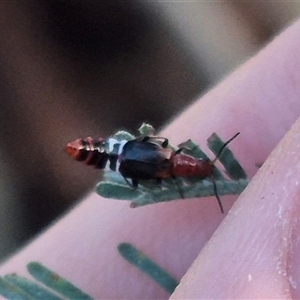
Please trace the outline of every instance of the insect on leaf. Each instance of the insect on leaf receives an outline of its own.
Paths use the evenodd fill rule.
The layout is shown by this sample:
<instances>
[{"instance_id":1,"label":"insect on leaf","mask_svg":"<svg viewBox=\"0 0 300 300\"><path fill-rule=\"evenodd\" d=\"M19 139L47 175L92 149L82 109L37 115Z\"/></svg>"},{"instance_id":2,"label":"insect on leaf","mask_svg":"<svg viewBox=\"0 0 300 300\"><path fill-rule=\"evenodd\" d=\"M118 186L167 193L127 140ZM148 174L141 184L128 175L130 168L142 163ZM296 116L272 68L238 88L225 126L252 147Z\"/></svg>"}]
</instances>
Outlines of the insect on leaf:
<instances>
[{"instance_id":1,"label":"insect on leaf","mask_svg":"<svg viewBox=\"0 0 300 300\"><path fill-rule=\"evenodd\" d=\"M157 184L156 180L149 180L139 181L139 186L135 189L130 186L118 172L109 171L105 171L102 181L97 184L96 188L96 192L100 195L106 198L110 198L120 200L131 200L131 207L135 207L162 202L175 200L183 198L193 198L211 196L215 195L213 181L209 178L202 180L198 178L184 178L180 177L162 180L162 184ZM225 178L219 168L215 167L212 176L215 182L218 194L220 196L224 195L239 194L244 190L248 183L248 181L244 170L226 146L219 160L224 166L226 173ZM208 156L202 151L198 145L191 140L184 142L178 146L183 149L182 152L198 159L208 159ZM224 143L216 133L213 133L208 140L208 146L216 155ZM153 135L154 130L151 125L144 123L138 131L144 135ZM174 147L170 144L168 147L172 149L178 149L178 147Z\"/></svg>"}]
</instances>

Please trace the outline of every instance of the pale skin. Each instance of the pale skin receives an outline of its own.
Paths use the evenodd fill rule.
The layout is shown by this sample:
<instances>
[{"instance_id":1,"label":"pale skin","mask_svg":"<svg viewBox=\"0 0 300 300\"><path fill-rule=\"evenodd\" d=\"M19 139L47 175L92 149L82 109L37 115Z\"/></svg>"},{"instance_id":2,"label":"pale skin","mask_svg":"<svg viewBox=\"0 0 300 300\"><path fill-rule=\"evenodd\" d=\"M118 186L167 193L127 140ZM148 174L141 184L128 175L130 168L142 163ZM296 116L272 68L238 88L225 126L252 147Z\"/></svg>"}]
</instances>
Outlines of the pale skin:
<instances>
[{"instance_id":1,"label":"pale skin","mask_svg":"<svg viewBox=\"0 0 300 300\"><path fill-rule=\"evenodd\" d=\"M178 280L186 273L179 286L171 297L175 299L223 299L262 298L283 299L300 298L300 261L299 257L300 213L300 123L297 119L300 113L300 21L297 21L260 52L176 118L160 135L168 137L173 144L179 143L190 137L204 148L206 139L215 130L225 141L237 132L241 132L240 136L231 143L230 147L250 177L257 173L247 189L231 207L237 197L221 197L226 215L221 214L214 198L183 200L131 209L128 202L102 199L93 192L69 213L22 250L3 264L0 270L2 274L14 272L26 275L25 265L31 261L39 261L77 285L97 299L166 299L170 296L150 279L121 258L117 251L117 245L122 242L132 243L165 268ZM263 163L272 151L271 155L259 170L259 165Z\"/></svg>"}]
</instances>

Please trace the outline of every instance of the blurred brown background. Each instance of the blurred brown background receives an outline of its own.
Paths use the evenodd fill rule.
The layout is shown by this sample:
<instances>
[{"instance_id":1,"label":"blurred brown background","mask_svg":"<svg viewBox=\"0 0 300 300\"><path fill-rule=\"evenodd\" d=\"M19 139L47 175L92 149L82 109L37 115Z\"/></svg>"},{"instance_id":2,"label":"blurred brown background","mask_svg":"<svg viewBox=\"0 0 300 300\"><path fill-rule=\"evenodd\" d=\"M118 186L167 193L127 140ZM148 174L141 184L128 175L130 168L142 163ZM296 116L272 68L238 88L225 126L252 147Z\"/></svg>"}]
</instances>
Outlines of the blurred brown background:
<instances>
[{"instance_id":1,"label":"blurred brown background","mask_svg":"<svg viewBox=\"0 0 300 300\"><path fill-rule=\"evenodd\" d=\"M57 217L94 186L100 175L99 171L84 166L71 160L63 151L66 142L76 138L91 135L96 137L109 135L117 129L124 128L134 131L142 121L149 121L157 127L161 126L181 111L198 96L257 51L299 15L300 2L226 2L176 2L82 1L52 0L9 1L3 0L0 4L0 85L1 89L0 112L0 179L1 205L0 258L5 257Z\"/></svg>"}]
</instances>

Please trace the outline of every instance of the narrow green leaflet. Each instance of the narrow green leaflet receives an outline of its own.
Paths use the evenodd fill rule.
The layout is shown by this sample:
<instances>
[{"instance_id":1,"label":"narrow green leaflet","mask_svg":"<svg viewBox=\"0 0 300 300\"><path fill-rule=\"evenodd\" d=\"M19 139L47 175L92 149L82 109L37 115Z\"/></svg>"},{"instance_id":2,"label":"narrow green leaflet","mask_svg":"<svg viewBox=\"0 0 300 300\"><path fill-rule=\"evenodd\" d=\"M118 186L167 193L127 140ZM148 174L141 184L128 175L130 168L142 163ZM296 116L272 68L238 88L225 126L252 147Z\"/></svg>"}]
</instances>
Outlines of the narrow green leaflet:
<instances>
[{"instance_id":1,"label":"narrow green leaflet","mask_svg":"<svg viewBox=\"0 0 300 300\"><path fill-rule=\"evenodd\" d=\"M202 180L198 178L181 178L162 180L162 184L157 184L155 180L145 180L139 182L139 187L135 189L130 186L118 172L106 171L103 176L103 180L96 185L96 192L103 197L120 200L127 200L131 201L131 207L135 207L162 202L175 200L183 198L193 198L211 196L215 195L212 180L209 178ZM226 146L219 159L225 170L225 174L215 167L212 176L216 184L218 196L234 194L239 194L244 190L248 183L247 177L245 172L239 163L234 157L231 151ZM179 145L180 148L183 148L183 153L187 154L199 159L208 159L208 156L191 139ZM216 133L213 133L208 140L208 148L216 155L224 143ZM148 124L143 124L138 131L143 135L154 135L154 128ZM169 146L173 149L178 147Z\"/></svg>"},{"instance_id":2,"label":"narrow green leaflet","mask_svg":"<svg viewBox=\"0 0 300 300\"><path fill-rule=\"evenodd\" d=\"M26 267L35 280L31 280L22 276L15 274L10 274L0 277L0 295L7 299L18 300L63 300L67 299L94 300L91 296L83 292L77 287L67 280L63 278L53 271L38 262L31 262ZM122 257L138 269L146 274L164 289L170 293L172 293L178 284L178 281L165 270L131 244L127 243L122 243L118 245L118 250Z\"/></svg>"},{"instance_id":3,"label":"narrow green leaflet","mask_svg":"<svg viewBox=\"0 0 300 300\"><path fill-rule=\"evenodd\" d=\"M39 285L35 282L31 281L28 279L24 277L12 274L13 275L6 275L4 276L4 280L5 280L11 284L11 285L20 289L27 293L32 299L57 300L61 300L62 298L54 294L47 289L40 285Z\"/></svg>"},{"instance_id":4,"label":"narrow green leaflet","mask_svg":"<svg viewBox=\"0 0 300 300\"><path fill-rule=\"evenodd\" d=\"M225 168L227 172L226 173L231 179L236 180L243 179L247 179L247 176L241 165L239 163L235 158L232 152L227 148L226 147L218 159L223 165ZM208 140L208 145L209 147L216 156L224 143L218 136L216 133L213 133Z\"/></svg>"},{"instance_id":5,"label":"narrow green leaflet","mask_svg":"<svg viewBox=\"0 0 300 300\"><path fill-rule=\"evenodd\" d=\"M17 285L14 284L5 279L0 277L0 295L7 299L24 300L34 300L35 298L29 294L27 292Z\"/></svg>"},{"instance_id":6,"label":"narrow green leaflet","mask_svg":"<svg viewBox=\"0 0 300 300\"><path fill-rule=\"evenodd\" d=\"M28 264L27 268L30 274L37 280L41 282L45 285L56 291L64 296L69 299L92 300L92 297L83 292L78 288L71 283L41 264L37 262L32 262Z\"/></svg>"},{"instance_id":7,"label":"narrow green leaflet","mask_svg":"<svg viewBox=\"0 0 300 300\"><path fill-rule=\"evenodd\" d=\"M98 194L106 198L111 198L121 200L131 200L131 207L135 207L180 199L181 199L181 192L186 199L190 198L210 196L214 195L213 184L209 179L196 182L186 180L172 179L165 180L162 185L158 186L155 182L144 183L136 189L134 189L124 182L124 179L115 172L112 171L104 175L104 180L97 185L96 190ZM220 180L216 181L217 190L219 195L239 194L244 190L248 183L248 181L244 179L238 180ZM178 188L179 185L180 190Z\"/></svg>"},{"instance_id":8,"label":"narrow green leaflet","mask_svg":"<svg viewBox=\"0 0 300 300\"><path fill-rule=\"evenodd\" d=\"M168 272L158 265L152 260L146 256L146 255L132 245L133 244L126 243L121 243L118 247L119 252L123 258L146 274L156 282L164 289L171 294L179 283L175 278L171 276Z\"/></svg>"},{"instance_id":9,"label":"narrow green leaflet","mask_svg":"<svg viewBox=\"0 0 300 300\"><path fill-rule=\"evenodd\" d=\"M18 300L59 300L72 299L93 300L93 298L68 281L38 262L32 262L27 265L28 271L35 279L43 284L42 285L33 280L28 279L22 276L15 274L10 274L0 277L0 295L7 299Z\"/></svg>"},{"instance_id":10,"label":"narrow green leaflet","mask_svg":"<svg viewBox=\"0 0 300 300\"><path fill-rule=\"evenodd\" d=\"M155 131L154 127L148 123L143 123L139 128L138 130L140 134L146 136L150 136L154 135Z\"/></svg>"}]
</instances>

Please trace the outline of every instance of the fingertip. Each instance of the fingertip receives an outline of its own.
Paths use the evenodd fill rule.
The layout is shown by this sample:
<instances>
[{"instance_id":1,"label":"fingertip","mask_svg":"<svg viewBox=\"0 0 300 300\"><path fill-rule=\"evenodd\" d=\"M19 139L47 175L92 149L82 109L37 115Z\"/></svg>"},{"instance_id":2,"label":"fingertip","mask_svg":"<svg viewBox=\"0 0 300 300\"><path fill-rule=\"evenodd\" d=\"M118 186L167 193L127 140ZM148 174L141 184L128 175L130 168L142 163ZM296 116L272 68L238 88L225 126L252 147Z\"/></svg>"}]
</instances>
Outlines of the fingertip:
<instances>
[{"instance_id":1,"label":"fingertip","mask_svg":"<svg viewBox=\"0 0 300 300\"><path fill-rule=\"evenodd\" d=\"M298 266L300 246L298 235L300 224L299 220L300 210L299 196L300 192L300 146L299 142L300 134L300 118L272 153L265 163L233 206L231 210L197 258L192 266L173 295L173 299L184 298L220 298L224 299L261 298L267 299L276 298L292 298L297 300L300 296L300 292L297 288L300 282L300 270Z\"/></svg>"}]
</instances>

